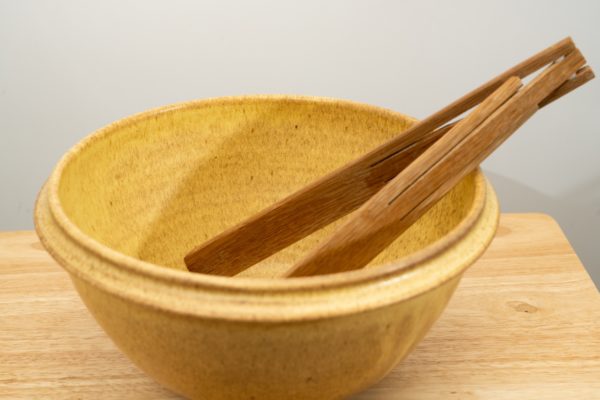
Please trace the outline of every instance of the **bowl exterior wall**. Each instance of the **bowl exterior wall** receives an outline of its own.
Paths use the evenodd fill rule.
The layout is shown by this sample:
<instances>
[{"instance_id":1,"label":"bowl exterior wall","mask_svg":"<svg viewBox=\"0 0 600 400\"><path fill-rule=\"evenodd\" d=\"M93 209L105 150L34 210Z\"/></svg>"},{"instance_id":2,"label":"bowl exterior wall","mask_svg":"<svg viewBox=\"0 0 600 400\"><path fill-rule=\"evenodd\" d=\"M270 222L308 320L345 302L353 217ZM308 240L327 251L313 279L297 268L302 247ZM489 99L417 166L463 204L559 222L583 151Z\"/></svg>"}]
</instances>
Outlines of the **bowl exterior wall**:
<instances>
[{"instance_id":1,"label":"bowl exterior wall","mask_svg":"<svg viewBox=\"0 0 600 400\"><path fill-rule=\"evenodd\" d=\"M342 398L365 388L380 380L416 346L442 312L460 280L459 276L427 292L402 302L366 312L334 318L293 323L265 323L258 321L234 321L194 318L166 313L148 306L127 301L72 276L75 287L94 317L121 350L137 365L160 383L189 398L226 400L249 399L331 399Z\"/></svg>"}]
</instances>

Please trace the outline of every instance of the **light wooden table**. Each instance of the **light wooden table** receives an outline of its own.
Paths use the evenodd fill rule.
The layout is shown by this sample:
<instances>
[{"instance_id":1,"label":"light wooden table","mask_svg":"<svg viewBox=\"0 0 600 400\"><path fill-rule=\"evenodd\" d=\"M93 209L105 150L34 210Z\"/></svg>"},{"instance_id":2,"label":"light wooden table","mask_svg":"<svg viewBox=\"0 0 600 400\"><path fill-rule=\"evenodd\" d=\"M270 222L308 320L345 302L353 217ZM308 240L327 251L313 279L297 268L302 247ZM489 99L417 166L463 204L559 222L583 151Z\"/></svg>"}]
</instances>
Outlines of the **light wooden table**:
<instances>
[{"instance_id":1,"label":"light wooden table","mask_svg":"<svg viewBox=\"0 0 600 400\"><path fill-rule=\"evenodd\" d=\"M600 399L600 295L555 221L542 214L503 214L497 237L483 258L467 272L448 308L421 344L382 382L353 398L357 399ZM14 399L80 398L85 399L162 399L178 397L154 382L135 367L118 351L87 312L71 285L66 273L44 252L33 231L0 233L0 397Z\"/></svg>"}]
</instances>

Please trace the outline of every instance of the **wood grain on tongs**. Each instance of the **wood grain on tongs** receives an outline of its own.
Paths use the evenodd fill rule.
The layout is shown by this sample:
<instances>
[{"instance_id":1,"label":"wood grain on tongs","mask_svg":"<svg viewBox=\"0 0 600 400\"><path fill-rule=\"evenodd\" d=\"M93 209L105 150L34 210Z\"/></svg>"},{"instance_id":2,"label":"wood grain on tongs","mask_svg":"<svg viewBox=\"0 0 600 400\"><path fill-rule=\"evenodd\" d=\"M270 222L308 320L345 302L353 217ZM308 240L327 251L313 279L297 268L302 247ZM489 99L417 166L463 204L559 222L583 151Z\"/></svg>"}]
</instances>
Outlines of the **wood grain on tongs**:
<instances>
[{"instance_id":1,"label":"wood grain on tongs","mask_svg":"<svg viewBox=\"0 0 600 400\"><path fill-rule=\"evenodd\" d=\"M482 101L512 76L522 78L559 59L575 49L573 42L567 38L529 58L477 88L368 153L285 198L197 247L185 256L185 262L190 271L229 276L234 275L358 208L376 193L389 181L402 171L441 137L453 128L456 123L447 124ZM543 105L567 93L592 78L591 71L584 70L547 97ZM290 230L292 220L294 228Z\"/></svg>"}]
</instances>

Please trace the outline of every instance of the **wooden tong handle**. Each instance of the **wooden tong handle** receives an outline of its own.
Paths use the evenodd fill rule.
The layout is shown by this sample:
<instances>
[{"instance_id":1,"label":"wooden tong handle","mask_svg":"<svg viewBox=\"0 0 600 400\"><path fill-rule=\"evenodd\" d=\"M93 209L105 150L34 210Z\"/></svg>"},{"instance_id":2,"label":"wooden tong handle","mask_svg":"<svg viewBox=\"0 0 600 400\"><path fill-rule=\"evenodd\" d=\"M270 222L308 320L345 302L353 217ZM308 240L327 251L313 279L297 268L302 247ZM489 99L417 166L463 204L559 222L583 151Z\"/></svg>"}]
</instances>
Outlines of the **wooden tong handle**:
<instances>
[{"instance_id":1,"label":"wooden tong handle","mask_svg":"<svg viewBox=\"0 0 600 400\"><path fill-rule=\"evenodd\" d=\"M576 89L587 82L591 80L595 77L593 70L589 66L585 66L577 71L574 77L573 77L567 81L541 102L539 103L540 109L572 91Z\"/></svg>"},{"instance_id":2,"label":"wooden tong handle","mask_svg":"<svg viewBox=\"0 0 600 400\"><path fill-rule=\"evenodd\" d=\"M564 59L545 70L522 90L515 94L520 84L519 78L511 78L462 121L455 126L360 208L354 215L325 242L311 252L291 269L287 276L295 277L347 271L362 268L383 250L457 183L475 168L538 109L538 105L573 75L586 62L578 50L574 50Z\"/></svg>"},{"instance_id":3,"label":"wooden tong handle","mask_svg":"<svg viewBox=\"0 0 600 400\"><path fill-rule=\"evenodd\" d=\"M361 157L281 200L237 225L228 229L192 250L185 256L184 260L190 271L232 276L336 220L359 207L450 128L439 128L480 102L511 76L524 77L575 49L572 39L566 38L513 67L427 118L416 124L396 137ZM289 228L292 221L294 229Z\"/></svg>"}]
</instances>

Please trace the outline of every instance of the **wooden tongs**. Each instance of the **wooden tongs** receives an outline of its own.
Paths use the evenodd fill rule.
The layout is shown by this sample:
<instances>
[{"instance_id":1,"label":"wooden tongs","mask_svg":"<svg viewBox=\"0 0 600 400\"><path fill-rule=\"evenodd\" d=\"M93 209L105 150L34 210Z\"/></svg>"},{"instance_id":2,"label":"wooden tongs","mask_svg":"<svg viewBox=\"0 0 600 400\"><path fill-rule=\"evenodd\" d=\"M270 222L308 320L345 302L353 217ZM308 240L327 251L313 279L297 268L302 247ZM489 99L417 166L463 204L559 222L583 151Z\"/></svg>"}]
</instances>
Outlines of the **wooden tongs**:
<instances>
[{"instance_id":1,"label":"wooden tongs","mask_svg":"<svg viewBox=\"0 0 600 400\"><path fill-rule=\"evenodd\" d=\"M377 148L220 234L192 250L184 259L189 271L228 276L233 276L306 236L358 208L345 224L291 268L285 276L294 277L341 272L362 268L421 216L457 183L475 168L520 126L539 109L592 79L595 75L571 40L567 38L529 58L423 120ZM552 64L523 87L520 80L548 64ZM474 106L478 106L462 120L450 122ZM292 220L294 229L289 228Z\"/></svg>"}]
</instances>

